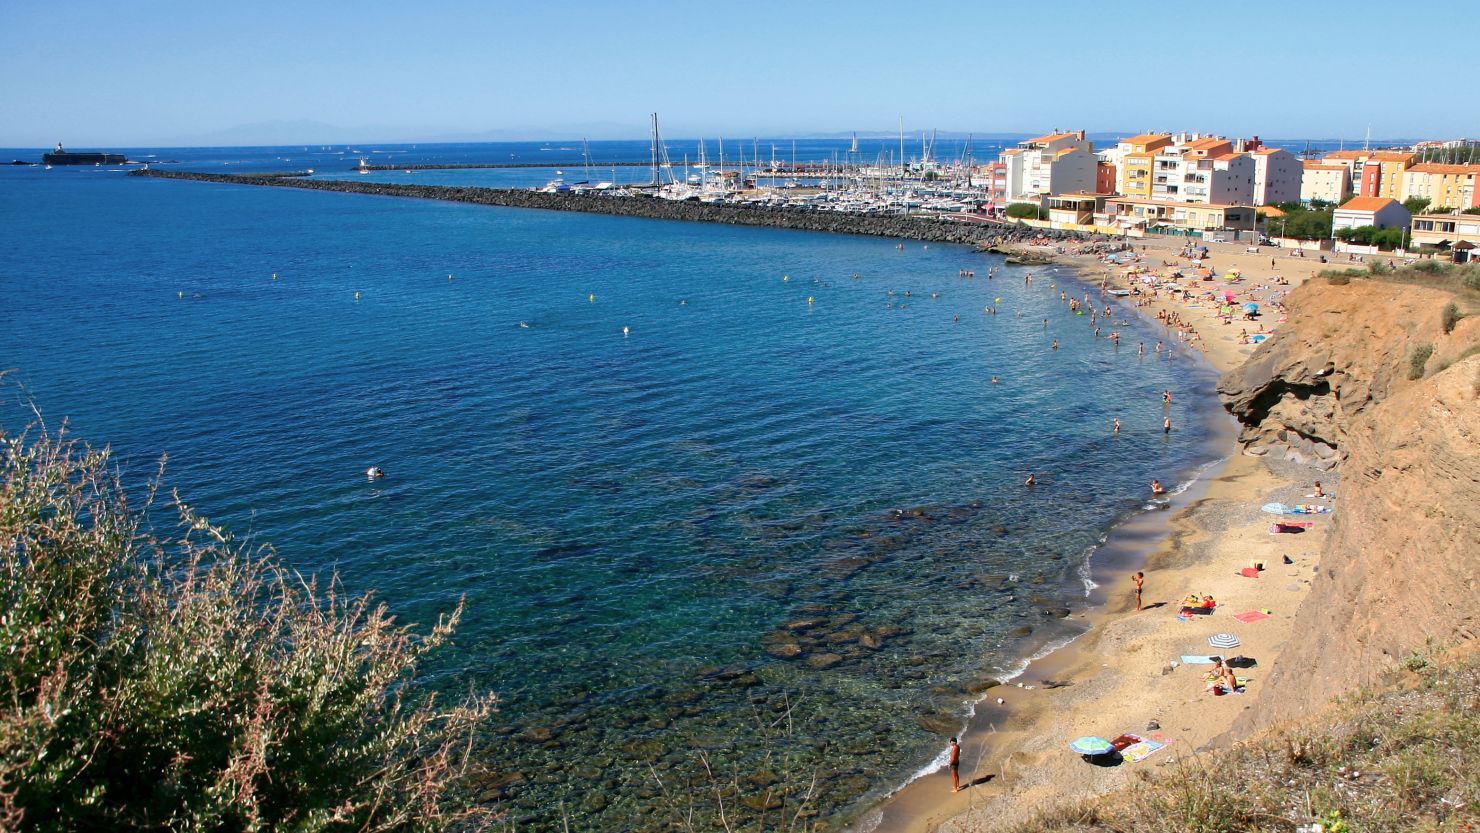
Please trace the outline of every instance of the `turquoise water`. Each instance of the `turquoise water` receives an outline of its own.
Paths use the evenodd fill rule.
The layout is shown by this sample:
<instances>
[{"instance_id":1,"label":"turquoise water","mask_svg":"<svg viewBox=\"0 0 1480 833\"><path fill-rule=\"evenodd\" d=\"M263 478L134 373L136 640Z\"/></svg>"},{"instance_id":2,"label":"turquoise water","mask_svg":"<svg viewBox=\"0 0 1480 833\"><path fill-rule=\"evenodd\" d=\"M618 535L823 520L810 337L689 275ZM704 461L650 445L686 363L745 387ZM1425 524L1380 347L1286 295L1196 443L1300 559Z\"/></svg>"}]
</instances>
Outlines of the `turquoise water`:
<instances>
[{"instance_id":1,"label":"turquoise water","mask_svg":"<svg viewBox=\"0 0 1480 833\"><path fill-rule=\"evenodd\" d=\"M756 810L772 782L815 785L818 813L837 822L926 763L964 715L972 682L1013 665L1023 647L1073 633L1053 611L1083 595L1082 562L1113 521L1140 507L1150 478L1174 481L1208 458L1193 412L1211 397L1211 376L1187 356L1157 356L1158 327L1132 320L1118 349L1065 309L1058 294L1090 291L1041 269L1029 286L1015 266L986 277L996 259L958 247L796 232L538 212L312 192L131 179L101 170L0 170L0 276L5 294L0 362L53 422L67 416L76 436L113 445L133 478L144 478L167 452L169 480L195 507L307 572L337 570L352 590L375 590L404 621L428 623L465 596L469 604L455 649L438 658L427 679L448 689L493 688L503 703L484 750L507 778L488 791L530 830L559 829L563 812L581 829L650 829L702 792L696 753L739 784L738 813ZM10 431L28 418L12 383L0 411ZM373 463L388 473L377 483L362 474ZM1180 430L1162 434L1164 412ZM1165 412L1161 390L1179 394Z\"/></svg>"}]
</instances>

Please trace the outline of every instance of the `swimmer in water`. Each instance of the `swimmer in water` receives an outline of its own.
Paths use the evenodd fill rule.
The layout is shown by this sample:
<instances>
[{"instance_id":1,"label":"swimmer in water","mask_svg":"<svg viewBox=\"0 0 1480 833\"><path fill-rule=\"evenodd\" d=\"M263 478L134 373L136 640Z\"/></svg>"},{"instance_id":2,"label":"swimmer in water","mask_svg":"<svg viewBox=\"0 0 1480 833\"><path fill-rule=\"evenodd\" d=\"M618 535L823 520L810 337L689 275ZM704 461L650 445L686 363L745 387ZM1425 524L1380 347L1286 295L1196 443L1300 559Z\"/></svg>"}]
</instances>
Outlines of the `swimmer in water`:
<instances>
[{"instance_id":1,"label":"swimmer in water","mask_svg":"<svg viewBox=\"0 0 1480 833\"><path fill-rule=\"evenodd\" d=\"M1051 349L1055 351L1059 349L1059 343L1056 339L1052 341Z\"/></svg>"},{"instance_id":2,"label":"swimmer in water","mask_svg":"<svg viewBox=\"0 0 1480 833\"><path fill-rule=\"evenodd\" d=\"M366 475L368 479L373 480L384 477L384 472L379 466L372 466L367 469Z\"/></svg>"},{"instance_id":3,"label":"swimmer in water","mask_svg":"<svg viewBox=\"0 0 1480 833\"><path fill-rule=\"evenodd\" d=\"M991 384L998 384L999 380L997 376L992 376L991 379Z\"/></svg>"},{"instance_id":4,"label":"swimmer in water","mask_svg":"<svg viewBox=\"0 0 1480 833\"><path fill-rule=\"evenodd\" d=\"M1119 418L1114 418L1113 423L1113 433L1117 434L1120 432L1121 424Z\"/></svg>"},{"instance_id":5,"label":"swimmer in water","mask_svg":"<svg viewBox=\"0 0 1480 833\"><path fill-rule=\"evenodd\" d=\"M1154 479L1151 483L1151 490L1153 494L1159 496L1165 494L1165 489L1158 479Z\"/></svg>"},{"instance_id":6,"label":"swimmer in water","mask_svg":"<svg viewBox=\"0 0 1480 833\"><path fill-rule=\"evenodd\" d=\"M1034 475L1030 473L1025 481L1024 485L1027 487L1033 487L1036 482Z\"/></svg>"},{"instance_id":7,"label":"swimmer in water","mask_svg":"<svg viewBox=\"0 0 1480 833\"><path fill-rule=\"evenodd\" d=\"M1169 416L1164 417L1164 421L1163 426L1165 434L1169 434L1172 429L1171 421Z\"/></svg>"}]
</instances>

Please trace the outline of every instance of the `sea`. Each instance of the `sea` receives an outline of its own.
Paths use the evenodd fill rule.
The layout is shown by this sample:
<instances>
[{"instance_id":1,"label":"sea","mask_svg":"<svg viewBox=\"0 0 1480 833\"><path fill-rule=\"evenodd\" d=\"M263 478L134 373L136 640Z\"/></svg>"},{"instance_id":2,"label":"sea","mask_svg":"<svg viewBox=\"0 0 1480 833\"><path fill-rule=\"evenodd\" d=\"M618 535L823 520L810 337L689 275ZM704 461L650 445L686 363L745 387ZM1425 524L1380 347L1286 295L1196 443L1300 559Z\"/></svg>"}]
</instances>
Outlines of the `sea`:
<instances>
[{"instance_id":1,"label":"sea","mask_svg":"<svg viewBox=\"0 0 1480 833\"><path fill-rule=\"evenodd\" d=\"M496 773L479 791L522 830L649 830L727 813L732 825L779 813L840 829L922 770L993 680L1011 677L1027 655L1074 639L1090 586L1087 566L1109 529L1145 510L1151 479L1182 485L1213 459L1214 373L1161 328L1061 267L1019 267L966 247L867 237L513 209L334 193L128 178L124 166L66 168L0 167L0 426L13 435L37 418L114 452L127 481L141 485L166 457L166 484L249 547L270 543L286 566L374 594L402 621L424 629L465 600L454 646L430 658L416 684L445 692L496 691L501 703L478 748ZM470 185L536 186L586 160L646 160L647 142L130 150L156 164L211 172L315 168L315 175ZM539 168L351 173L362 156L405 164L520 162ZM1073 315L1063 298L1088 297L1109 319ZM797 151L811 162L847 146L811 141ZM649 176L647 169L616 168L622 182Z\"/></svg>"}]
</instances>

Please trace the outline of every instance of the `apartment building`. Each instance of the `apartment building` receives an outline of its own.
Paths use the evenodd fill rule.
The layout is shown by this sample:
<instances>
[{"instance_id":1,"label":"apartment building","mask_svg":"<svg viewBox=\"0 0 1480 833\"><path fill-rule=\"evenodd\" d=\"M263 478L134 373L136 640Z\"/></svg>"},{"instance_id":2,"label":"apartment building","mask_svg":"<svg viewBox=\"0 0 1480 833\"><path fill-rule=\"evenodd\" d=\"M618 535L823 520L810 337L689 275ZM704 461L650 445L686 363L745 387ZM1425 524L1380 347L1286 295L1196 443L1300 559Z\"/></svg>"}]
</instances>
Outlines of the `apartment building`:
<instances>
[{"instance_id":1,"label":"apartment building","mask_svg":"<svg viewBox=\"0 0 1480 833\"><path fill-rule=\"evenodd\" d=\"M1085 139L1084 131L1053 133L1020 142L1017 147L1003 151L1000 160L1005 167L1006 197L1008 201L1039 203L1044 194L1090 191L1095 190L1098 158L1093 153L1091 143Z\"/></svg>"}]
</instances>

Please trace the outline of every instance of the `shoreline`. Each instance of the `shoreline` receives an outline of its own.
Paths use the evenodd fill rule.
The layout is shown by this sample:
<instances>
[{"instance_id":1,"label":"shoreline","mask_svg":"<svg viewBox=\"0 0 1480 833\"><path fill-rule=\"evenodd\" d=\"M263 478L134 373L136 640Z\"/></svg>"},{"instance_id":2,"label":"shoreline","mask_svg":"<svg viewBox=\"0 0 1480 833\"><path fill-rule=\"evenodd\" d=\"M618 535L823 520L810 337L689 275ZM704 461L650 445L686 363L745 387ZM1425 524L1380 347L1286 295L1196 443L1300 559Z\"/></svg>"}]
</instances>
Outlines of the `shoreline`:
<instances>
[{"instance_id":1,"label":"shoreline","mask_svg":"<svg viewBox=\"0 0 1480 833\"><path fill-rule=\"evenodd\" d=\"M1143 509L1116 523L1089 557L1090 578L1097 585L1075 616L1087 629L1059 648L1033 653L1003 685L984 692L971 708L962 739L961 793L952 793L943 753L849 827L855 833L977 833L1002 819L1021 818L1025 805L1032 806L1109 791L1128 784L1138 768L1164 765L1225 740L1237 716L1258 702L1257 676L1266 676L1289 638L1290 619L1311 585L1301 575L1305 557L1286 567L1272 549L1291 542L1267 540L1264 547L1249 546L1260 539L1285 539L1267 534L1268 517L1257 510L1272 494L1299 491L1312 473L1287 464L1276 466L1238 453L1235 420L1214 400L1216 410L1202 415L1202 424L1213 429L1214 460L1198 470L1183 492L1171 496L1165 513ZM1240 633L1245 645L1237 650L1261 660L1244 695L1217 697L1203 693L1198 671L1171 665L1183 648L1193 653L1202 640L1188 637L1201 622L1183 623L1174 618L1176 603L1184 593L1211 591L1221 605L1207 625ZM1167 331L1173 349L1190 349L1218 376L1237 366L1256 346L1238 344L1229 327L1204 333L1212 321L1198 320L1200 339L1183 342L1155 311L1188 309L1167 297L1132 309ZM1157 733L1174 741L1147 761L1104 768L1090 766L1064 748L1069 739L1089 733L1112 738L1124 732ZM1243 600L1258 581L1235 576L1235 569L1257 554L1269 564L1261 578L1283 571L1290 580L1272 619L1246 625L1233 621L1232 613L1266 605ZM1077 254L1054 260L1079 282L1099 290L1098 273L1110 275L1110 287L1127 284L1096 258ZM1127 577L1135 570L1147 571L1146 609L1134 612ZM1322 526L1296 539L1300 556L1313 556L1326 532ZM1157 260L1173 240L1136 241L1138 250L1157 249ZM1314 274L1319 263L1289 275L1286 290ZM1136 711L1157 716L1111 722L1106 717ZM1218 709L1217 717L1202 713L1202 702ZM1252 263L1239 263L1240 270L1252 274ZM1147 697L1148 689L1161 689L1161 697ZM1217 259L1241 260L1232 251ZM1146 652L1149 643L1164 650Z\"/></svg>"}]
</instances>

